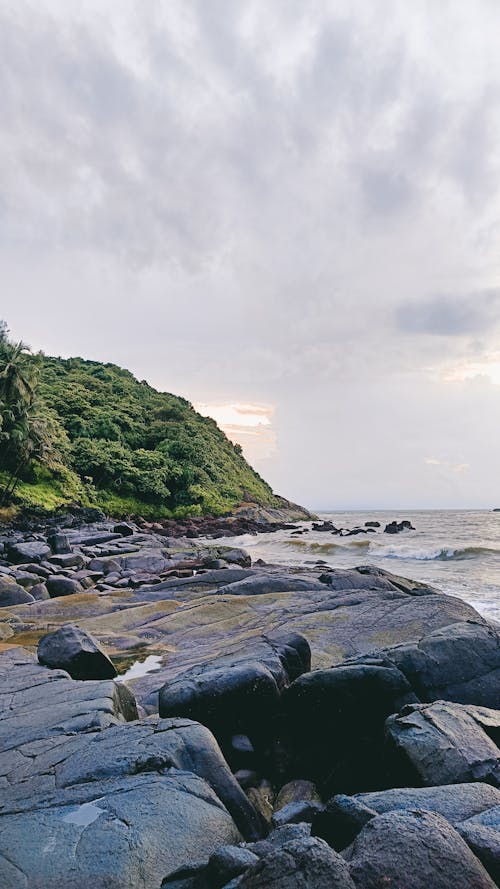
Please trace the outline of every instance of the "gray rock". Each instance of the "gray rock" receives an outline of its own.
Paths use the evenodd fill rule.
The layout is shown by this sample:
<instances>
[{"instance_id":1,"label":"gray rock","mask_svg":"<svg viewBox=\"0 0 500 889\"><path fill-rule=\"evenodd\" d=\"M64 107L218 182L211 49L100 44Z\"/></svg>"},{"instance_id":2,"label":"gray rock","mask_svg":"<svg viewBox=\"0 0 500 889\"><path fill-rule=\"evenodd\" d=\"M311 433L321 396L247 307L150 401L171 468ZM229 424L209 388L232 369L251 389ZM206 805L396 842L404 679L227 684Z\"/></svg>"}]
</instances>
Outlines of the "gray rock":
<instances>
[{"instance_id":1,"label":"gray rock","mask_svg":"<svg viewBox=\"0 0 500 889\"><path fill-rule=\"evenodd\" d=\"M311 801L321 803L321 798L314 783L301 779L294 779L282 787L276 797L274 808L275 813L290 803L305 801Z\"/></svg>"},{"instance_id":2,"label":"gray rock","mask_svg":"<svg viewBox=\"0 0 500 889\"><path fill-rule=\"evenodd\" d=\"M426 702L442 699L500 709L500 632L498 628L481 622L467 621L440 628L411 643L384 650L384 654L404 673L420 700Z\"/></svg>"},{"instance_id":3,"label":"gray rock","mask_svg":"<svg viewBox=\"0 0 500 889\"><path fill-rule=\"evenodd\" d=\"M165 877L188 864L202 866L220 846L239 842L241 838L230 815L205 781L190 773L173 772L169 774L150 774L90 783L59 791L51 802L38 807L36 798L32 799L33 811L2 816L0 826L0 885L15 889L38 889L59 886L79 889L148 889L159 886Z\"/></svg>"},{"instance_id":4,"label":"gray rock","mask_svg":"<svg viewBox=\"0 0 500 889\"><path fill-rule=\"evenodd\" d=\"M484 730L481 720L495 724L500 728L500 712L442 701L431 704L411 705L404 708L401 713L389 717L386 724L389 750L397 757L400 783L409 785L417 783L427 786L481 781L500 786L500 750Z\"/></svg>"},{"instance_id":5,"label":"gray rock","mask_svg":"<svg viewBox=\"0 0 500 889\"><path fill-rule=\"evenodd\" d=\"M377 792L357 794L353 799L380 814L392 811L426 810L435 812L445 818L454 826L495 806L500 806L500 790L488 784L477 782L418 788L397 788Z\"/></svg>"},{"instance_id":6,"label":"gray rock","mask_svg":"<svg viewBox=\"0 0 500 889\"><path fill-rule=\"evenodd\" d=\"M206 866L198 868L189 866L180 868L164 879L161 886L170 889L211 889L208 879Z\"/></svg>"},{"instance_id":7,"label":"gray rock","mask_svg":"<svg viewBox=\"0 0 500 889\"><path fill-rule=\"evenodd\" d=\"M266 838L253 843L247 844L247 848L249 849L260 858L266 857L289 842L307 840L311 834L311 828L309 824L302 823L296 824L288 824L271 831Z\"/></svg>"},{"instance_id":8,"label":"gray rock","mask_svg":"<svg viewBox=\"0 0 500 889\"><path fill-rule=\"evenodd\" d=\"M54 575L46 579L46 584L50 597L53 598L63 596L67 596L84 591L81 585L77 580L59 575Z\"/></svg>"},{"instance_id":9,"label":"gray rock","mask_svg":"<svg viewBox=\"0 0 500 889\"><path fill-rule=\"evenodd\" d=\"M257 863L248 869L237 884L242 889L306 889L354 889L354 884L350 876L346 862L322 840L314 838L306 838L288 842L272 851Z\"/></svg>"},{"instance_id":10,"label":"gray rock","mask_svg":"<svg viewBox=\"0 0 500 889\"><path fill-rule=\"evenodd\" d=\"M135 533L133 528L129 524L125 523L117 523L113 528L113 533L121 535L122 537L131 536Z\"/></svg>"},{"instance_id":11,"label":"gray rock","mask_svg":"<svg viewBox=\"0 0 500 889\"><path fill-rule=\"evenodd\" d=\"M282 705L292 750L294 772L319 783L324 794L332 794L337 792L352 793L362 789L379 787L384 778L384 728L386 717L415 697L404 675L393 666L385 666L374 663L342 666L304 674L292 683L282 694Z\"/></svg>"},{"instance_id":12,"label":"gray rock","mask_svg":"<svg viewBox=\"0 0 500 889\"><path fill-rule=\"evenodd\" d=\"M229 769L211 733L203 725L184 719L147 719L124 726L115 726L107 731L99 733L68 750L67 756L63 759L60 753L55 773L58 786L64 787L94 780L104 780L111 777L166 770L172 768L194 772L205 780L210 785L229 811L245 838L249 840L262 836L262 823Z\"/></svg>"},{"instance_id":13,"label":"gray rock","mask_svg":"<svg viewBox=\"0 0 500 889\"><path fill-rule=\"evenodd\" d=\"M471 820L457 826L457 830L475 855L481 862L491 877L494 881L496 885L500 885L500 829L484 825L475 823Z\"/></svg>"},{"instance_id":14,"label":"gray rock","mask_svg":"<svg viewBox=\"0 0 500 889\"><path fill-rule=\"evenodd\" d=\"M225 586L219 587L218 594L249 596L291 591L324 591L324 585L318 581L312 580L308 578L299 578L289 575L281 576L271 575L267 576L260 575L230 582Z\"/></svg>"},{"instance_id":15,"label":"gray rock","mask_svg":"<svg viewBox=\"0 0 500 889\"><path fill-rule=\"evenodd\" d=\"M38 664L34 656L20 648L13 648L0 653L0 705L4 711L0 724L0 754L17 749L22 745L48 739L52 745L54 737L79 732L95 731L103 727L138 718L134 697L124 683L118 684L112 681L102 681L78 683L71 679L67 673L61 670L50 670ZM29 757L18 757L29 771L38 767L38 762ZM7 788L3 788L0 806L7 804Z\"/></svg>"},{"instance_id":16,"label":"gray rock","mask_svg":"<svg viewBox=\"0 0 500 889\"><path fill-rule=\"evenodd\" d=\"M46 600L51 599L45 583L37 583L30 589L30 593L33 598L37 601Z\"/></svg>"},{"instance_id":17,"label":"gray rock","mask_svg":"<svg viewBox=\"0 0 500 889\"><path fill-rule=\"evenodd\" d=\"M273 827L278 827L292 823L311 823L313 820L324 808L322 804L313 800L298 800L289 803L274 812L271 822Z\"/></svg>"},{"instance_id":18,"label":"gray rock","mask_svg":"<svg viewBox=\"0 0 500 889\"><path fill-rule=\"evenodd\" d=\"M30 604L35 601L34 596L29 593L19 584L2 579L0 579L0 607L8 607L13 605L26 604Z\"/></svg>"},{"instance_id":19,"label":"gray rock","mask_svg":"<svg viewBox=\"0 0 500 889\"><path fill-rule=\"evenodd\" d=\"M79 536L79 543L84 546L92 546L112 541L121 538L122 534L111 532L100 532L95 533L83 534Z\"/></svg>"},{"instance_id":20,"label":"gray rock","mask_svg":"<svg viewBox=\"0 0 500 889\"><path fill-rule=\"evenodd\" d=\"M233 754L232 739L235 735L248 735L256 753L262 752L263 747L268 743L272 729L272 718L277 711L281 689L310 666L310 649L306 639L297 633L273 638L255 637L232 658L218 658L210 663L198 666L162 686L159 692L159 711L161 716L184 716L201 722L213 731L227 756ZM239 768L240 762L234 762L235 767Z\"/></svg>"},{"instance_id":21,"label":"gray rock","mask_svg":"<svg viewBox=\"0 0 500 889\"><path fill-rule=\"evenodd\" d=\"M220 889L229 881L243 873L251 866L258 863L259 860L257 856L247 848L240 846L227 846L219 848L211 857L208 866L208 873L211 889Z\"/></svg>"},{"instance_id":22,"label":"gray rock","mask_svg":"<svg viewBox=\"0 0 500 889\"><path fill-rule=\"evenodd\" d=\"M237 564L244 568L247 568L251 566L251 558L249 553L243 549L239 548L232 548L220 547L218 550L218 556L223 558L227 562L231 564Z\"/></svg>"},{"instance_id":23,"label":"gray rock","mask_svg":"<svg viewBox=\"0 0 500 889\"><path fill-rule=\"evenodd\" d=\"M60 531L53 531L47 535L47 542L51 548L52 552L55 554L62 554L69 553L71 549L68 536Z\"/></svg>"},{"instance_id":24,"label":"gray rock","mask_svg":"<svg viewBox=\"0 0 500 889\"><path fill-rule=\"evenodd\" d=\"M73 679L82 680L111 679L117 676L117 672L112 662L104 652L95 638L77 626L67 624L57 630L42 637L38 645L38 660L44 666L66 670Z\"/></svg>"},{"instance_id":25,"label":"gray rock","mask_svg":"<svg viewBox=\"0 0 500 889\"><path fill-rule=\"evenodd\" d=\"M407 889L467 889L494 889L494 884L486 871L459 835L444 818L434 813L422 812L394 812L378 816L369 821L344 854L350 866L350 872L355 884L362 889L379 889L383 886L403 887Z\"/></svg>"},{"instance_id":26,"label":"gray rock","mask_svg":"<svg viewBox=\"0 0 500 889\"><path fill-rule=\"evenodd\" d=\"M84 566L85 562L85 558L79 553L75 553L69 552L70 553L57 554L53 555L48 558L48 562L49 562L62 568L75 567L80 568Z\"/></svg>"},{"instance_id":27,"label":"gray rock","mask_svg":"<svg viewBox=\"0 0 500 889\"><path fill-rule=\"evenodd\" d=\"M7 545L7 557L9 561L18 564L30 562L40 562L51 553L51 549L46 543L38 541L26 541Z\"/></svg>"}]
</instances>

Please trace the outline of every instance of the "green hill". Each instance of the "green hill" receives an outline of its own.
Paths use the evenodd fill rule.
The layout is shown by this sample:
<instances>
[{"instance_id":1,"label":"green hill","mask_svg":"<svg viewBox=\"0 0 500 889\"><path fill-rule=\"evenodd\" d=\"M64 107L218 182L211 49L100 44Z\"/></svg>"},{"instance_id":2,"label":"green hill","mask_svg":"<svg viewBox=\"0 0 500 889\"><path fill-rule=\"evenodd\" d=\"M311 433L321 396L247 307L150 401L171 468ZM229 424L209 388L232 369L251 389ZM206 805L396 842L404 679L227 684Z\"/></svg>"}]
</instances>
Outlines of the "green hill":
<instances>
[{"instance_id":1,"label":"green hill","mask_svg":"<svg viewBox=\"0 0 500 889\"><path fill-rule=\"evenodd\" d=\"M140 382L128 371L114 365L73 358L68 360L24 353L22 360L29 378L34 374L38 413L49 419L50 433L56 444L57 456L48 461L35 457L26 464L11 499L22 505L39 506L49 509L71 502L98 506L111 515L136 514L162 516L209 513L219 515L228 512L243 501L278 507L284 503L243 458L239 444L232 444L212 419L199 415L186 399L157 391L144 381ZM0 441L0 481L4 482L9 468L7 446Z\"/></svg>"}]
</instances>

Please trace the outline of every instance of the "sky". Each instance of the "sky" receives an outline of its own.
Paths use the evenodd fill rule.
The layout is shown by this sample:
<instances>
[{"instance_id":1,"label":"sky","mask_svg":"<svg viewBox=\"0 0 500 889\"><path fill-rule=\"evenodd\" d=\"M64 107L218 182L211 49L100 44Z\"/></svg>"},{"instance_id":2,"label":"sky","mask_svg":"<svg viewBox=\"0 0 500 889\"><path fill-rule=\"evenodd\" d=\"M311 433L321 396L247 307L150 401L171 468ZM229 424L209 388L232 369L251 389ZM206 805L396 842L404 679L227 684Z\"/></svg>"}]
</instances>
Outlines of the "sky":
<instances>
[{"instance_id":1,"label":"sky","mask_svg":"<svg viewBox=\"0 0 500 889\"><path fill-rule=\"evenodd\" d=\"M35 0L3 0L0 12L0 312L14 336L49 354L116 362L157 387L183 396L219 422L278 493L312 508L500 507L500 5L497 0L259 0Z\"/></svg>"}]
</instances>

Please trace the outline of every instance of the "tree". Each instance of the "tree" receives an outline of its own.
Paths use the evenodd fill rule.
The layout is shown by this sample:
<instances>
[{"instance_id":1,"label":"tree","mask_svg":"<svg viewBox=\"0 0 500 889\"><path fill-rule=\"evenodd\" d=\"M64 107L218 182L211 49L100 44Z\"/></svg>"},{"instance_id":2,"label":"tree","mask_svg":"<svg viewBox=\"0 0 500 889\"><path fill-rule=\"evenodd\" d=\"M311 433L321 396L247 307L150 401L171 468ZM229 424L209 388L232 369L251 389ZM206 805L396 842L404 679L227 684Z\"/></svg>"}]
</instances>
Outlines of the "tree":
<instances>
[{"instance_id":1,"label":"tree","mask_svg":"<svg viewBox=\"0 0 500 889\"><path fill-rule=\"evenodd\" d=\"M9 340L6 322L0 322L0 469L7 477L0 494L0 506L6 503L12 496L24 472L36 462L51 468L55 467L60 456L58 447L63 439L55 417L49 410L38 394L37 387L36 367L33 359L28 357L28 347L22 342L14 343Z\"/></svg>"}]
</instances>

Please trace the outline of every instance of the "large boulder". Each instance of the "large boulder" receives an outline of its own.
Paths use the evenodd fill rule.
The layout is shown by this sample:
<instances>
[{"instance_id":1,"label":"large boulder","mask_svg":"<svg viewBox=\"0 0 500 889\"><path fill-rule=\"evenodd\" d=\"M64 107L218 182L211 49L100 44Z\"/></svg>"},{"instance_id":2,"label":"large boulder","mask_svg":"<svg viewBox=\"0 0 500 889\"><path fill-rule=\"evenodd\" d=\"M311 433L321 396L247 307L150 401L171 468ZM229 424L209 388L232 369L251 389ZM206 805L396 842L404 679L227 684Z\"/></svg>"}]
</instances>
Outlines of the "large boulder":
<instances>
[{"instance_id":1,"label":"large boulder","mask_svg":"<svg viewBox=\"0 0 500 889\"><path fill-rule=\"evenodd\" d=\"M360 889L380 889L384 886L405 889L467 889L494 889L494 884L485 869L460 836L445 819L435 813L423 812L392 812L371 819L344 854L350 866L350 872L356 886Z\"/></svg>"},{"instance_id":2,"label":"large boulder","mask_svg":"<svg viewBox=\"0 0 500 889\"><path fill-rule=\"evenodd\" d=\"M160 886L164 878L189 864L203 866L219 847L240 842L241 836L227 810L204 780L191 773L174 771L166 774L148 774L90 782L55 792L50 800L31 799L31 810L3 815L0 826L0 885L13 889L47 889L54 886L88 889L147 889Z\"/></svg>"},{"instance_id":3,"label":"large boulder","mask_svg":"<svg viewBox=\"0 0 500 889\"><path fill-rule=\"evenodd\" d=\"M117 676L117 671L110 659L104 652L95 638L77 626L68 624L42 637L38 645L38 660L44 666L66 670L73 679L82 680L111 679Z\"/></svg>"},{"instance_id":4,"label":"large boulder","mask_svg":"<svg viewBox=\"0 0 500 889\"><path fill-rule=\"evenodd\" d=\"M381 665L376 659L369 663L337 667L305 674L292 683L282 696L282 705L292 749L291 771L295 774L320 782L325 793L330 794L337 792L351 793L366 788L384 786L385 779L383 757L385 719L407 702L416 700L404 675L394 667Z\"/></svg>"},{"instance_id":5,"label":"large boulder","mask_svg":"<svg viewBox=\"0 0 500 889\"><path fill-rule=\"evenodd\" d=\"M355 889L346 862L321 839L311 838L303 838L286 843L272 851L247 870L237 884L239 889L306 889Z\"/></svg>"},{"instance_id":6,"label":"large boulder","mask_svg":"<svg viewBox=\"0 0 500 889\"><path fill-rule=\"evenodd\" d=\"M155 719L150 718L122 726L116 726L69 745L67 755L60 757L55 769L58 787L65 787L96 780L106 780L113 777L164 771L171 769L194 772L208 783L229 811L245 839L254 840L262 836L262 822L229 769L211 732L201 724L185 719Z\"/></svg>"},{"instance_id":7,"label":"large boulder","mask_svg":"<svg viewBox=\"0 0 500 889\"><path fill-rule=\"evenodd\" d=\"M392 758L396 760L395 771L402 785L414 784L428 786L483 781L500 787L500 750L490 736L492 732L500 733L500 711L491 710L442 701L431 704L410 705L388 718L386 725L388 745Z\"/></svg>"},{"instance_id":8,"label":"large boulder","mask_svg":"<svg viewBox=\"0 0 500 889\"><path fill-rule=\"evenodd\" d=\"M249 735L254 741L269 724L278 708L279 691L275 678L266 666L258 662L247 662L229 667L200 667L163 686L159 693L159 712L162 717L183 716L199 721L210 728L226 748L232 735L242 732Z\"/></svg>"},{"instance_id":9,"label":"large boulder","mask_svg":"<svg viewBox=\"0 0 500 889\"><path fill-rule=\"evenodd\" d=\"M385 650L384 654L403 672L421 701L430 702L441 699L474 704L500 709L500 632L498 627L481 622L467 621L440 628L425 635L419 640Z\"/></svg>"},{"instance_id":10,"label":"large boulder","mask_svg":"<svg viewBox=\"0 0 500 889\"><path fill-rule=\"evenodd\" d=\"M217 658L210 663L197 666L163 685L159 692L159 712L161 717L182 716L201 722L213 731L227 756L231 756L231 737L241 734L249 737L253 746L261 755L268 748L274 729L274 719L278 711L281 690L310 666L310 649L307 640L297 633L279 637L257 637L234 656Z\"/></svg>"}]
</instances>

